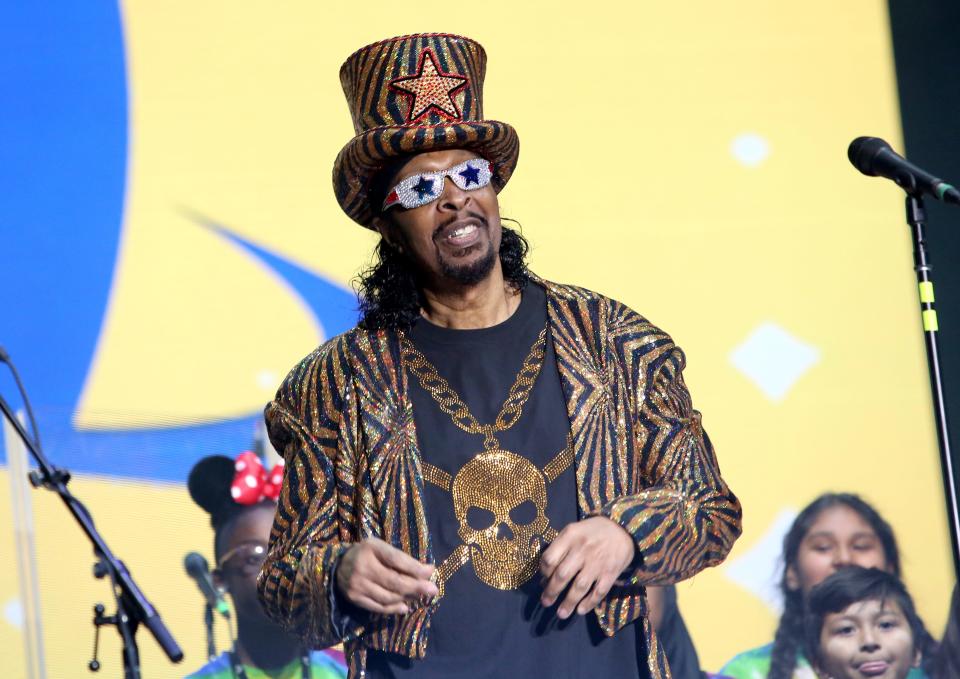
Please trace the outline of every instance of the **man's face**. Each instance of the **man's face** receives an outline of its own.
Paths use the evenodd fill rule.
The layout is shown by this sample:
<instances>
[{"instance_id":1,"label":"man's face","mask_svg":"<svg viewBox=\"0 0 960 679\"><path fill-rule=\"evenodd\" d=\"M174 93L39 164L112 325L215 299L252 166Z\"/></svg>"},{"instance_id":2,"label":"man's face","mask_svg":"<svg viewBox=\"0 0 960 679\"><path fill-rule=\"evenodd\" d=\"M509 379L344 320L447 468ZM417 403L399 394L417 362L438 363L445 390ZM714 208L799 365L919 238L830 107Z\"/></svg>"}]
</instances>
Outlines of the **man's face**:
<instances>
[{"instance_id":1,"label":"man's face","mask_svg":"<svg viewBox=\"0 0 960 679\"><path fill-rule=\"evenodd\" d=\"M399 247L410 257L425 280L440 288L456 285L473 285L487 278L500 264L498 255L501 237L501 229L498 201L492 185L468 191L460 189L447 177L439 199L420 207L407 210L399 206L392 208L377 221L378 230L393 245ZM391 187L403 180L417 174L442 171L479 156L467 150L456 149L423 153L413 157L390 183Z\"/></svg>"},{"instance_id":2,"label":"man's face","mask_svg":"<svg viewBox=\"0 0 960 679\"><path fill-rule=\"evenodd\" d=\"M898 604L893 601L868 600L855 602L839 613L829 614L825 619L821 630L820 647L820 674L835 679L905 679L911 667L919 662L911 629Z\"/></svg>"}]
</instances>

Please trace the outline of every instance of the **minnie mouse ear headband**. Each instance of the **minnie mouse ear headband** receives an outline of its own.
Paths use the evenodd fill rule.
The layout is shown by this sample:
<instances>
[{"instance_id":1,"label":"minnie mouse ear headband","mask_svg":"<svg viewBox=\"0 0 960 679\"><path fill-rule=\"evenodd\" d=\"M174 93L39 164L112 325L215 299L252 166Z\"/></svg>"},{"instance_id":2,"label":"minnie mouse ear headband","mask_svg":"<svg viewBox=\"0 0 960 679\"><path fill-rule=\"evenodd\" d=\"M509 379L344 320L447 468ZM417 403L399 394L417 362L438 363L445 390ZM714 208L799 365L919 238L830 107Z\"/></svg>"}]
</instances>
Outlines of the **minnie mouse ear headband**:
<instances>
[{"instance_id":1,"label":"minnie mouse ear headband","mask_svg":"<svg viewBox=\"0 0 960 679\"><path fill-rule=\"evenodd\" d=\"M340 69L340 78L357 135L338 153L333 170L334 191L341 208L357 223L371 229L375 214L368 201L373 177L392 160L417 153L457 148L470 149L493 164L491 184L498 193L506 184L516 167L519 151L519 139L513 127L504 122L483 119L482 94L486 55L480 44L468 38L451 34L431 33L396 37L363 47L350 56Z\"/></svg>"},{"instance_id":2,"label":"minnie mouse ear headband","mask_svg":"<svg viewBox=\"0 0 960 679\"><path fill-rule=\"evenodd\" d=\"M235 462L235 474L231 484L230 491L232 499L237 503L243 505L252 505L264 500L278 501L283 479L284 463L282 459L268 472L257 455L250 451L246 451L238 456Z\"/></svg>"},{"instance_id":3,"label":"minnie mouse ear headband","mask_svg":"<svg viewBox=\"0 0 960 679\"><path fill-rule=\"evenodd\" d=\"M220 525L225 518L242 507L253 505L265 500L277 502L282 484L283 474L283 464L282 460L268 473L255 453L246 451L233 460L225 456L212 456L201 459L191 470L188 480L188 489L193 501L210 514L214 526Z\"/></svg>"}]
</instances>

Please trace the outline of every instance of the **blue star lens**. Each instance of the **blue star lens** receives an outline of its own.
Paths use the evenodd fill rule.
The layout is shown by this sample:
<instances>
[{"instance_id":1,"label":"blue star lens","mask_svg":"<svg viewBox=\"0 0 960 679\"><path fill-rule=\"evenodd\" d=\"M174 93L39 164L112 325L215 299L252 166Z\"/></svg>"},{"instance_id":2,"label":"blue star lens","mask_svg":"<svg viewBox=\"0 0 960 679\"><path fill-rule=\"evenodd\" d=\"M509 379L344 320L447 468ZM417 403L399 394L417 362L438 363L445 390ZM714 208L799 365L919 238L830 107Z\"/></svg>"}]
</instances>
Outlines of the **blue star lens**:
<instances>
[{"instance_id":1,"label":"blue star lens","mask_svg":"<svg viewBox=\"0 0 960 679\"><path fill-rule=\"evenodd\" d=\"M480 169L468 165L465 169L458 173L462 177L464 178L464 188L468 187L472 184L475 184L479 186L479 177Z\"/></svg>"},{"instance_id":2,"label":"blue star lens","mask_svg":"<svg viewBox=\"0 0 960 679\"><path fill-rule=\"evenodd\" d=\"M424 177L420 177L418 183L412 188L417 194L420 199L433 194L433 188L435 180Z\"/></svg>"}]
</instances>

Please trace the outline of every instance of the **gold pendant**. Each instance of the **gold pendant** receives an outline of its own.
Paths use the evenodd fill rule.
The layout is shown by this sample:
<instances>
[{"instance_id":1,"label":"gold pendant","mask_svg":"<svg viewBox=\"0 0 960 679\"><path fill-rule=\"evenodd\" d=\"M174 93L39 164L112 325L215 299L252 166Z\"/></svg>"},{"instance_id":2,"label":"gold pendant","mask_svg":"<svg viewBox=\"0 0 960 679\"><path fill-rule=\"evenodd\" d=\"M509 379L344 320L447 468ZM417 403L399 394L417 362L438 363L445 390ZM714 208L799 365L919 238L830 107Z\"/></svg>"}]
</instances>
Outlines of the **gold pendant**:
<instances>
[{"instance_id":1,"label":"gold pendant","mask_svg":"<svg viewBox=\"0 0 960 679\"><path fill-rule=\"evenodd\" d=\"M530 580L537 571L541 552L556 536L547 516L547 484L555 480L573 461L572 447L568 438L568 444L542 471L523 456L498 448L487 449L466 463L453 478L446 472L428 463L423 463L424 479L451 493L458 526L458 534L463 542L438 568L438 583L442 595L445 582L467 561L471 562L478 578L487 585L500 590L517 589Z\"/></svg>"},{"instance_id":2,"label":"gold pendant","mask_svg":"<svg viewBox=\"0 0 960 679\"><path fill-rule=\"evenodd\" d=\"M480 453L462 467L453 480L452 491L455 513L459 526L458 534L470 551L471 561L478 578L489 586L502 590L516 589L528 581L537 569L539 557L550 524L545 512L547 504L546 479L541 471L524 457L495 447Z\"/></svg>"}]
</instances>

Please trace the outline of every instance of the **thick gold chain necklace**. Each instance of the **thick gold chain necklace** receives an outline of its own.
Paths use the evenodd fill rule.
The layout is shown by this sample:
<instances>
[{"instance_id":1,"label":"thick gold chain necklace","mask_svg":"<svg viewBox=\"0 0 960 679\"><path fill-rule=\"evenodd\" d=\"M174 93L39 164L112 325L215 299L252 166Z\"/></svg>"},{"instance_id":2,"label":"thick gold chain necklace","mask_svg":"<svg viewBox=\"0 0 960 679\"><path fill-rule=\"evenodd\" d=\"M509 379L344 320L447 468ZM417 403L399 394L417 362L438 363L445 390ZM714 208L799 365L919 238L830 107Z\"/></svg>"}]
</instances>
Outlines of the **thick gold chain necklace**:
<instances>
[{"instance_id":1,"label":"thick gold chain necklace","mask_svg":"<svg viewBox=\"0 0 960 679\"><path fill-rule=\"evenodd\" d=\"M520 417L544 362L547 332L545 327L534 342L494 423L483 425L474 417L459 396L405 335L400 335L402 363L419 379L421 385L458 427L467 432L484 435L484 449L453 475L422 459L423 479L450 493L458 526L458 535L463 541L439 565L433 577L439 590L438 598L443 598L447 581L464 565L471 562L477 578L491 587L502 590L516 589L531 579L538 568L540 551L558 535L547 515L547 486L558 478L575 460L569 435L563 449L552 458L542 470L521 455L501 449L494 434L510 428ZM511 512L521 505L536 507L535 516L519 519ZM468 515L473 507L484 509L481 525L472 525Z\"/></svg>"},{"instance_id":2,"label":"thick gold chain necklace","mask_svg":"<svg viewBox=\"0 0 960 679\"><path fill-rule=\"evenodd\" d=\"M469 433L484 435L484 449L489 450L497 448L499 444L493 434L508 429L516 423L529 396L543 364L548 329L544 328L532 346L496 419L493 424L480 424L456 392L419 350L413 344L405 334L400 333L401 358L412 373L416 375L422 387L429 392L443 412L449 415L456 426Z\"/></svg>"}]
</instances>

